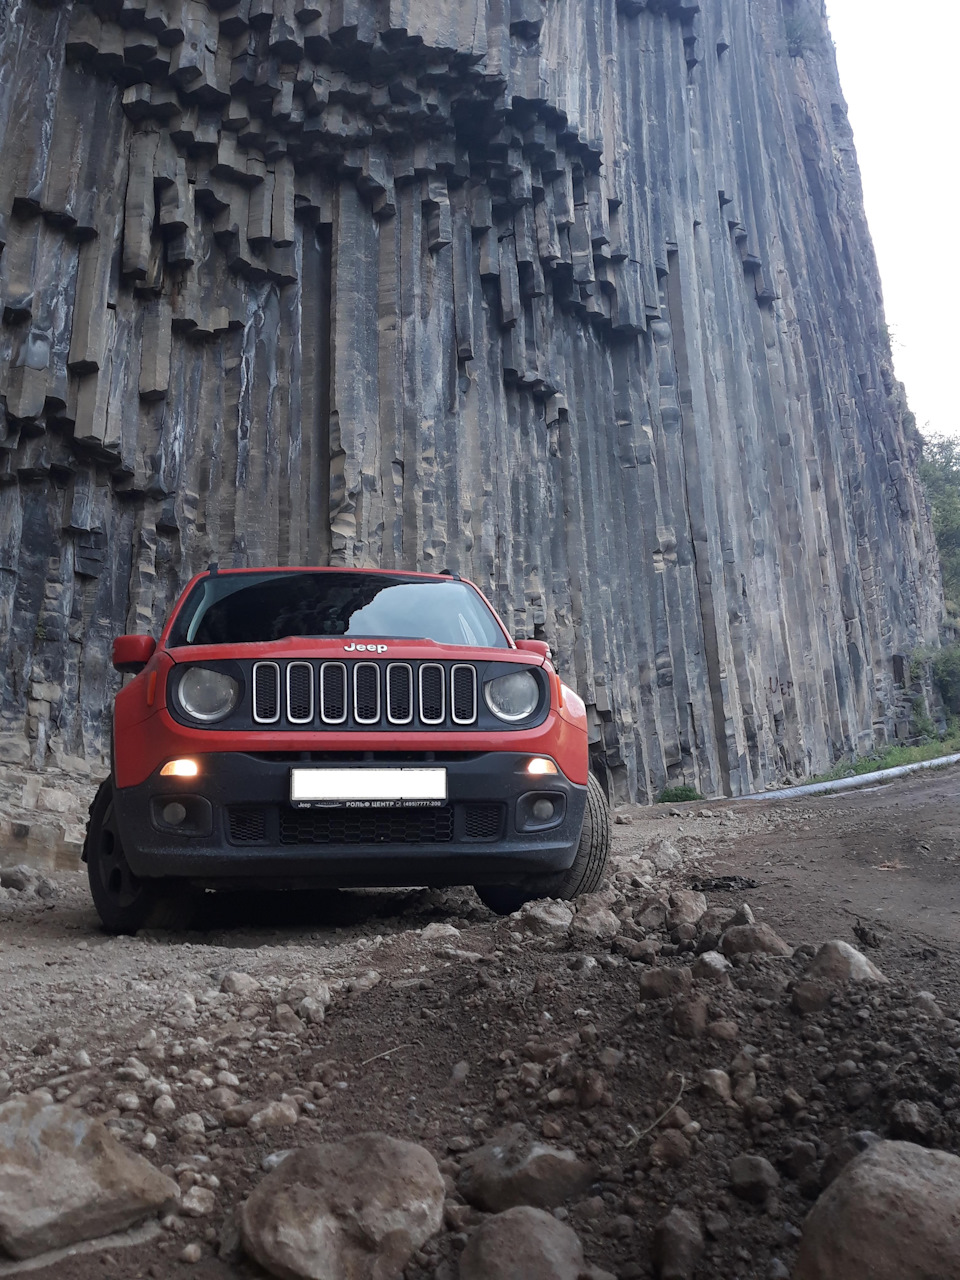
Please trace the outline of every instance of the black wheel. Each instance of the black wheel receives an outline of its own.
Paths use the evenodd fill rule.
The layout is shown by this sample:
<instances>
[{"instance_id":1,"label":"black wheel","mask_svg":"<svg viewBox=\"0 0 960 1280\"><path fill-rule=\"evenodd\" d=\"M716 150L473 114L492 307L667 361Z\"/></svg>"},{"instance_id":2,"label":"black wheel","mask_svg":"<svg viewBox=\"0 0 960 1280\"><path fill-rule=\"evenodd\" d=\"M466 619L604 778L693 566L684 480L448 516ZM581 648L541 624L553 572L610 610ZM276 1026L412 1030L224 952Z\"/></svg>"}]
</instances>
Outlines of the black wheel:
<instances>
[{"instance_id":1,"label":"black wheel","mask_svg":"<svg viewBox=\"0 0 960 1280\"><path fill-rule=\"evenodd\" d=\"M134 934L143 926L178 928L185 926L189 919L190 903L184 888L175 882L154 882L141 879L133 873L126 859L115 819L112 782L106 779L100 786L90 810L83 852L92 898L105 930L114 934Z\"/></svg>"},{"instance_id":2,"label":"black wheel","mask_svg":"<svg viewBox=\"0 0 960 1280\"><path fill-rule=\"evenodd\" d=\"M545 897L570 900L599 888L607 872L611 835L609 808L602 787L594 775L588 777L587 800L579 845L573 864L566 870L520 886L500 885L477 885L475 890L483 903L497 914L506 915L518 910L525 902Z\"/></svg>"}]
</instances>

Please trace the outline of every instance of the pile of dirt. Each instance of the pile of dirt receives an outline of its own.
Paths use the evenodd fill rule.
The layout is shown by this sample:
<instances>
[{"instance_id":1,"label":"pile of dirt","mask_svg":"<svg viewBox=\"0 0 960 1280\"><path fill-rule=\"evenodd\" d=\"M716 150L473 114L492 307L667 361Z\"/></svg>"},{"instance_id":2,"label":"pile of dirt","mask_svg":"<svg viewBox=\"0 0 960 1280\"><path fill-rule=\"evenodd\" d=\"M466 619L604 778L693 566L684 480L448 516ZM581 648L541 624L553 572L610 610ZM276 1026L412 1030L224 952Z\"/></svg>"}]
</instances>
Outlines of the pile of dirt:
<instances>
[{"instance_id":1,"label":"pile of dirt","mask_svg":"<svg viewBox=\"0 0 960 1280\"><path fill-rule=\"evenodd\" d=\"M690 862L685 816L668 833L633 821L617 827L622 856L612 886L578 905L538 903L505 920L492 917L469 891L351 894L299 900L303 920L263 920L263 903L238 907L244 927L219 903L202 932L109 940L96 933L79 877L60 875L56 897L9 889L0 903L4 932L0 948L0 1098L31 1092L99 1118L117 1138L181 1186L181 1208L163 1219L160 1242L60 1262L37 1275L82 1280L95 1275L166 1276L183 1269L204 1280L258 1274L240 1247L237 1211L289 1149L344 1141L371 1129L427 1148L446 1182L442 1229L417 1248L403 1273L410 1280L457 1280L462 1252L491 1214L469 1190L476 1153L509 1125L565 1153L590 1175L547 1211L577 1233L588 1264L626 1280L660 1275L655 1235L665 1218L703 1237L696 1276L773 1280L791 1274L805 1216L846 1163L881 1137L952 1151L960 1149L960 1033L949 982L930 993L942 970L905 962L884 929L844 937L875 960L881 975L838 982L836 950L810 974L827 934L778 932L760 919L750 881L721 881L725 865Z\"/></svg>"}]
</instances>

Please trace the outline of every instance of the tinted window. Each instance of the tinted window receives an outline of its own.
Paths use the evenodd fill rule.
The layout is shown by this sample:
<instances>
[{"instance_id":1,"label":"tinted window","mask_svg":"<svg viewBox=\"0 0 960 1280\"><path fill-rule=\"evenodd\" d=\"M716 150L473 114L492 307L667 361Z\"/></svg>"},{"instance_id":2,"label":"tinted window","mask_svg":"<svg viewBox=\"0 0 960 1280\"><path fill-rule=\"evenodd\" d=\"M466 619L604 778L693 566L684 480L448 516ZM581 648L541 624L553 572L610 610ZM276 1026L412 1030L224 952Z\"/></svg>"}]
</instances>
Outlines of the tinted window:
<instances>
[{"instance_id":1,"label":"tinted window","mask_svg":"<svg viewBox=\"0 0 960 1280\"><path fill-rule=\"evenodd\" d=\"M480 595L469 585L454 581L433 581L345 571L272 574L215 575L202 580L194 588L177 617L170 639L171 646L269 642L289 637L324 636L423 638L444 644L504 648L509 644Z\"/></svg>"}]
</instances>

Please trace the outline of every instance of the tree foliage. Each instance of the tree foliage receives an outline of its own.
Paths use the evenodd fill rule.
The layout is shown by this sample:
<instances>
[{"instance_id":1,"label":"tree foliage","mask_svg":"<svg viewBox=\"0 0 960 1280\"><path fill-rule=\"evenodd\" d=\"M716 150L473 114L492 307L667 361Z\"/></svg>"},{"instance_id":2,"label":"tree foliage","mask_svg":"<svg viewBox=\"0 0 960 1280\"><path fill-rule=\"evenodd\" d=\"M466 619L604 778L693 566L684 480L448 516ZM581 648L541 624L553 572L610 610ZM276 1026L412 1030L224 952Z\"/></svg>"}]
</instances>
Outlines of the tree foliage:
<instances>
[{"instance_id":1,"label":"tree foliage","mask_svg":"<svg viewBox=\"0 0 960 1280\"><path fill-rule=\"evenodd\" d=\"M945 599L948 611L952 617L960 616L960 439L941 435L932 435L923 439L920 473L931 505L935 535L940 558Z\"/></svg>"}]
</instances>

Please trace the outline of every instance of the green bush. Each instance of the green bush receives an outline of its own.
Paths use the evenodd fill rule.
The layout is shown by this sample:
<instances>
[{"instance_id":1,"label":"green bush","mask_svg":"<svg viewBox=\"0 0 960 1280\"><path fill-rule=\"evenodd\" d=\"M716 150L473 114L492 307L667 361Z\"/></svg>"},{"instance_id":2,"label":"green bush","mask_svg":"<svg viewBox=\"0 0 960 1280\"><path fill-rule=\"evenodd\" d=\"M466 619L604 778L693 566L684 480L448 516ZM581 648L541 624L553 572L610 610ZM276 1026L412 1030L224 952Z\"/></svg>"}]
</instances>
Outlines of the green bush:
<instances>
[{"instance_id":1,"label":"green bush","mask_svg":"<svg viewBox=\"0 0 960 1280\"><path fill-rule=\"evenodd\" d=\"M960 645L954 645L943 649L934 657L932 665L934 681L948 714L954 716L960 714Z\"/></svg>"},{"instance_id":2,"label":"green bush","mask_svg":"<svg viewBox=\"0 0 960 1280\"><path fill-rule=\"evenodd\" d=\"M703 796L693 787L686 785L680 785L664 788L657 798L657 803L679 803L702 800Z\"/></svg>"},{"instance_id":3,"label":"green bush","mask_svg":"<svg viewBox=\"0 0 960 1280\"><path fill-rule=\"evenodd\" d=\"M818 23L810 14L788 14L785 18L785 32L789 57L803 57L806 53L811 52L819 46L822 32Z\"/></svg>"}]
</instances>

